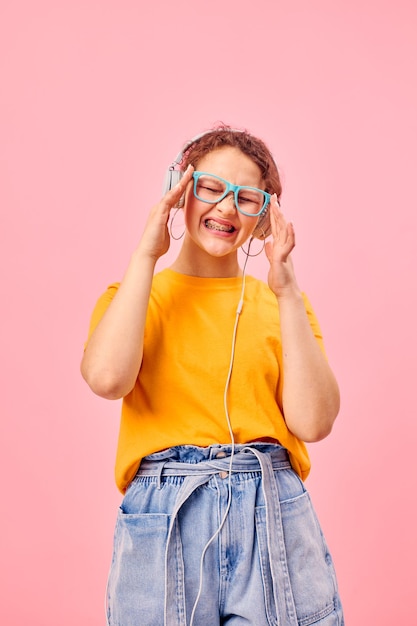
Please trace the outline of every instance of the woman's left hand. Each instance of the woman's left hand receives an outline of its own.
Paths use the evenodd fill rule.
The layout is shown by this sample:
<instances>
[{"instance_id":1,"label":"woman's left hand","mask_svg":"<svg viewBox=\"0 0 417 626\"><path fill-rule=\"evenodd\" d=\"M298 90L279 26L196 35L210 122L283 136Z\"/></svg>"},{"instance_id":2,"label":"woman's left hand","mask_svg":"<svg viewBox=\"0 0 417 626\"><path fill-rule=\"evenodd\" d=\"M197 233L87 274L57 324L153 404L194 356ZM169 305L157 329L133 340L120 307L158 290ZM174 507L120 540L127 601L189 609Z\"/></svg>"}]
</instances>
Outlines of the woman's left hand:
<instances>
[{"instance_id":1,"label":"woman's left hand","mask_svg":"<svg viewBox=\"0 0 417 626\"><path fill-rule=\"evenodd\" d=\"M287 223L278 203L276 193L271 196L270 214L272 241L266 242L265 251L270 264L270 268L268 274L268 285L277 297L281 297L288 291L298 290L298 287L290 254L295 246L295 235L292 223Z\"/></svg>"},{"instance_id":2,"label":"woman's left hand","mask_svg":"<svg viewBox=\"0 0 417 626\"><path fill-rule=\"evenodd\" d=\"M287 223L279 207L275 193L271 199L270 215L271 221L272 241L267 242L265 248L270 264L268 279L269 286L276 296L279 304L279 317L284 377L282 396L282 405L286 424L290 431L302 441L310 442L322 439L328 435L339 410L340 397L337 383L326 359L312 331L306 310L304 300L297 283L290 255L295 245L294 229L292 223Z\"/></svg>"}]
</instances>

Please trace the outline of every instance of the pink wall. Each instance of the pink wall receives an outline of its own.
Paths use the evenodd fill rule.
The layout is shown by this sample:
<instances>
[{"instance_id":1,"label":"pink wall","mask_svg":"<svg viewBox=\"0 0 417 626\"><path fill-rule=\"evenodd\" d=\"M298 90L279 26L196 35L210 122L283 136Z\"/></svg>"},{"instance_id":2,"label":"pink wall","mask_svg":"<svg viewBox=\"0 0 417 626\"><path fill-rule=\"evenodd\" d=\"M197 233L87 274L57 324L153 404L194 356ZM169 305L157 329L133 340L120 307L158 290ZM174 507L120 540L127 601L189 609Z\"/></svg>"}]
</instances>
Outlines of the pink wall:
<instances>
[{"instance_id":1,"label":"pink wall","mask_svg":"<svg viewBox=\"0 0 417 626\"><path fill-rule=\"evenodd\" d=\"M298 244L294 256L300 282L315 306L325 334L328 352L342 387L343 407L332 437L310 447L314 465L308 483L334 553L348 626L414 624L416 521L414 442L417 434L415 402L416 204L417 86L416 4L411 1L259 0L248 5L239 0L200 2L186 0L145 3L135 0L13 0L0 6L0 168L3 392L0 442L2 470L1 623L10 626L104 625L103 600L118 495L112 479L119 406L92 396L77 371L90 314L96 298L109 282L119 278L139 235L148 209L159 198L164 172L184 141L219 120L246 127L266 140L282 169L285 187L283 202L286 214L295 224ZM261 257L251 261L249 272L265 277L266 261Z\"/></svg>"}]
</instances>

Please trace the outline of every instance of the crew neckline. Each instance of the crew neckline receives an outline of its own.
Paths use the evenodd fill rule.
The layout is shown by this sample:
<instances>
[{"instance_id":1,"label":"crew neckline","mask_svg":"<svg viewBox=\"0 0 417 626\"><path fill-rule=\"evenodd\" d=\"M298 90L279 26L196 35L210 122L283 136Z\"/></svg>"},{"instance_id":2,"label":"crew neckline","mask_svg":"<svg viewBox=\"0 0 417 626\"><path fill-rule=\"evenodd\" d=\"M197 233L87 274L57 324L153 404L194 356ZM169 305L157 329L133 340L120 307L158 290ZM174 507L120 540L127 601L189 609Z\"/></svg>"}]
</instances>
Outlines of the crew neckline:
<instances>
[{"instance_id":1,"label":"crew neckline","mask_svg":"<svg viewBox=\"0 0 417 626\"><path fill-rule=\"evenodd\" d=\"M173 279L184 284L189 284L195 286L201 286L209 284L213 286L217 285L220 286L227 286L229 287L242 284L243 276L227 277L203 277L184 274L170 268L165 268L157 273L168 275ZM246 275L246 281L253 280L251 276Z\"/></svg>"}]
</instances>

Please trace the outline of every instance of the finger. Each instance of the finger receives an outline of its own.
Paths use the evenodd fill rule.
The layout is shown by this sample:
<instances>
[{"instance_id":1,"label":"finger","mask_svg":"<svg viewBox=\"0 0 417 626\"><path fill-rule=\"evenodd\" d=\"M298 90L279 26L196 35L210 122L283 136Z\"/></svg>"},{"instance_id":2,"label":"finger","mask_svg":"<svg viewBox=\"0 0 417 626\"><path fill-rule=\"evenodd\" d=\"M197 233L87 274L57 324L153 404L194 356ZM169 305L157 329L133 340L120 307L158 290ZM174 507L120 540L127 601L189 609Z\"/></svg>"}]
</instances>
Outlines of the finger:
<instances>
[{"instance_id":1,"label":"finger","mask_svg":"<svg viewBox=\"0 0 417 626\"><path fill-rule=\"evenodd\" d=\"M286 262L295 245L295 237L294 228L292 223L287 223L281 211L279 210L277 205L275 205L272 210L271 219L271 229L273 237L272 243L267 252L267 258L272 264L274 261L281 262Z\"/></svg>"},{"instance_id":2,"label":"finger","mask_svg":"<svg viewBox=\"0 0 417 626\"><path fill-rule=\"evenodd\" d=\"M274 240L278 242L282 245L285 245L288 237L288 226L281 209L275 194L274 193L275 198L272 204L272 210L271 229Z\"/></svg>"},{"instance_id":3,"label":"finger","mask_svg":"<svg viewBox=\"0 0 417 626\"><path fill-rule=\"evenodd\" d=\"M278 216L277 212L278 208L278 202L276 194L274 193L271 197L271 206L270 215L271 229L271 233L274 239L277 238L278 234L278 226L277 222Z\"/></svg>"},{"instance_id":4,"label":"finger","mask_svg":"<svg viewBox=\"0 0 417 626\"><path fill-rule=\"evenodd\" d=\"M296 243L295 240L295 231L294 226L292 222L289 222L288 225L288 240L292 243L292 247L293 249Z\"/></svg>"},{"instance_id":5,"label":"finger","mask_svg":"<svg viewBox=\"0 0 417 626\"><path fill-rule=\"evenodd\" d=\"M163 202L169 205L174 206L179 201L192 177L194 170L193 166L189 165L183 174L179 181L172 189L167 192L163 198Z\"/></svg>"},{"instance_id":6,"label":"finger","mask_svg":"<svg viewBox=\"0 0 417 626\"><path fill-rule=\"evenodd\" d=\"M265 248L264 248L266 256L270 264L272 264L273 254L273 245L271 241L267 241L265 244Z\"/></svg>"},{"instance_id":7,"label":"finger","mask_svg":"<svg viewBox=\"0 0 417 626\"><path fill-rule=\"evenodd\" d=\"M285 218L283 213L278 204L277 209L277 224L280 237L282 241L285 241L287 237L288 233L288 224Z\"/></svg>"}]
</instances>

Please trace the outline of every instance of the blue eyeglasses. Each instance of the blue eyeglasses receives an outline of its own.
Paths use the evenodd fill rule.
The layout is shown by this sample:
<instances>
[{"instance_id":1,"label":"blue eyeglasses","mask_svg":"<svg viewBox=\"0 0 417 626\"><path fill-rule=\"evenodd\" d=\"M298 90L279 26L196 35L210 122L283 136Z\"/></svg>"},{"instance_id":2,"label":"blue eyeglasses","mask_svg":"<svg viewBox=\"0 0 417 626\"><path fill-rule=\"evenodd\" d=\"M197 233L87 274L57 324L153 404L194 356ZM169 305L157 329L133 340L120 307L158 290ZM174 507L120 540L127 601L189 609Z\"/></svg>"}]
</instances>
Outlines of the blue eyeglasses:
<instances>
[{"instance_id":1,"label":"blue eyeglasses","mask_svg":"<svg viewBox=\"0 0 417 626\"><path fill-rule=\"evenodd\" d=\"M222 201L230 192L233 192L235 205L239 212L245 215L255 217L260 215L265 210L271 199L271 194L257 188L246 186L235 185L220 177L204 172L198 171L194 171L193 176L194 181L193 192L195 197L204 202L211 204L215 204Z\"/></svg>"}]
</instances>

